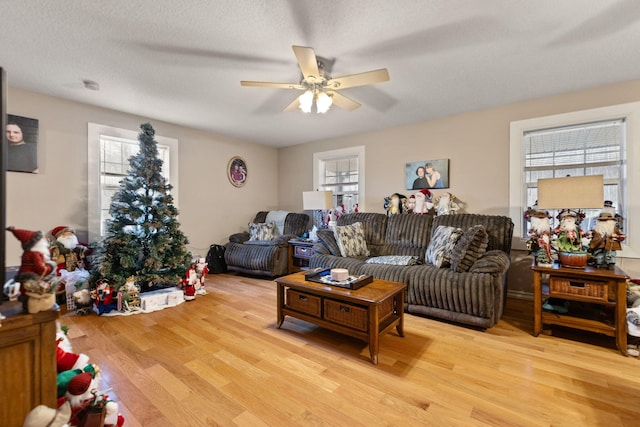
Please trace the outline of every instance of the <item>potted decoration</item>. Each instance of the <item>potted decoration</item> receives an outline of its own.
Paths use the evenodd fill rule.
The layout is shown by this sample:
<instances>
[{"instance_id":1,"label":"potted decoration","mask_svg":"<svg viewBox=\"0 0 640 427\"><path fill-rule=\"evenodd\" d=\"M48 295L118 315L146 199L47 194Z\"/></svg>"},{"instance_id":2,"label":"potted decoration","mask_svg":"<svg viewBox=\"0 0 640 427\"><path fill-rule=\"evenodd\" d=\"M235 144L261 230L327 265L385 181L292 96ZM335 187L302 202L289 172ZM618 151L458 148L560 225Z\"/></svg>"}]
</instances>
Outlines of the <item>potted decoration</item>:
<instances>
[{"instance_id":1,"label":"potted decoration","mask_svg":"<svg viewBox=\"0 0 640 427\"><path fill-rule=\"evenodd\" d=\"M584 268L587 263L587 252L589 245L589 240L585 235L579 225L585 214L581 211L577 211L569 209L565 209L560 212L557 217L561 223L554 231L556 238L554 242L560 262L564 267L575 268Z\"/></svg>"}]
</instances>

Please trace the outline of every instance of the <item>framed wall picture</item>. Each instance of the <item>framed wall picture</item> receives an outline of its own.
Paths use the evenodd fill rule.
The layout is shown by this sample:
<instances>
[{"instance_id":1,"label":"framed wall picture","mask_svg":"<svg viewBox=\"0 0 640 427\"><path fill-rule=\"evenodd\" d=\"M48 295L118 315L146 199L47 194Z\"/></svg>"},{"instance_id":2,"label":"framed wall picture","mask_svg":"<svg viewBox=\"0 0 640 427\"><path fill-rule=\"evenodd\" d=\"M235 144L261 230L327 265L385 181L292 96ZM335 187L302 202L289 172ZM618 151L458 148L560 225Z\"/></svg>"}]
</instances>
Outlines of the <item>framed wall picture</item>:
<instances>
[{"instance_id":1,"label":"framed wall picture","mask_svg":"<svg viewBox=\"0 0 640 427\"><path fill-rule=\"evenodd\" d=\"M405 188L408 190L431 189L440 189L449 188L449 159L441 159L437 160L430 160L407 163L405 170L405 180L406 184Z\"/></svg>"},{"instance_id":2,"label":"framed wall picture","mask_svg":"<svg viewBox=\"0 0 640 427\"><path fill-rule=\"evenodd\" d=\"M38 160L37 156L39 127L37 119L8 114L7 119L5 132L7 141L7 170L15 172L38 173Z\"/></svg>"},{"instance_id":3,"label":"framed wall picture","mask_svg":"<svg viewBox=\"0 0 640 427\"><path fill-rule=\"evenodd\" d=\"M234 156L229 160L227 168L227 172L228 178L231 184L236 187L241 187L245 185L248 175L248 171L246 162L243 158L238 156Z\"/></svg>"}]
</instances>

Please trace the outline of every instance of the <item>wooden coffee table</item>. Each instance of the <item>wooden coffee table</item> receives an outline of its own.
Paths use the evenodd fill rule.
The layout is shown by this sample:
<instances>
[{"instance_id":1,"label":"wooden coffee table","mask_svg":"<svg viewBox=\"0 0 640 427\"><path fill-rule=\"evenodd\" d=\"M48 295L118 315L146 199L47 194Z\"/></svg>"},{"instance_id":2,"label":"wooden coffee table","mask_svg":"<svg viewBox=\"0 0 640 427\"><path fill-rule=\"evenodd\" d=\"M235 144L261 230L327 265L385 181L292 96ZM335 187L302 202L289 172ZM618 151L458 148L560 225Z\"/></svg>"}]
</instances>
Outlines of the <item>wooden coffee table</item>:
<instances>
[{"instance_id":1,"label":"wooden coffee table","mask_svg":"<svg viewBox=\"0 0 640 427\"><path fill-rule=\"evenodd\" d=\"M331 330L360 339L368 343L372 363L378 364L379 337L395 327L399 335L403 338L404 291L407 285L400 283L375 279L369 284L357 290L353 290L305 281L304 272L276 278L277 290L277 328L281 327L287 315L306 321Z\"/></svg>"}]
</instances>

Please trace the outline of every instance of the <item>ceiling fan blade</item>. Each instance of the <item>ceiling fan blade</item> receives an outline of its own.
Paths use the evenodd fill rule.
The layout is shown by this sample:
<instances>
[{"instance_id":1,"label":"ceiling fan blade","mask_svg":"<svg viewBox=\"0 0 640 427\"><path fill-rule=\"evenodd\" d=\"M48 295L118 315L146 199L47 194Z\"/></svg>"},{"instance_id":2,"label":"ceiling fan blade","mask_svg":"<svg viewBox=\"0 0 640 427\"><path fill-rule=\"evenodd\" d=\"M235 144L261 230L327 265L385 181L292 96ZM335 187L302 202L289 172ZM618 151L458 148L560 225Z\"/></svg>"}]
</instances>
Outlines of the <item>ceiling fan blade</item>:
<instances>
[{"instance_id":1,"label":"ceiling fan blade","mask_svg":"<svg viewBox=\"0 0 640 427\"><path fill-rule=\"evenodd\" d=\"M330 91L326 93L332 97L333 104L341 108L349 111L353 111L361 106L361 104L351 99L346 96L334 91Z\"/></svg>"},{"instance_id":2,"label":"ceiling fan blade","mask_svg":"<svg viewBox=\"0 0 640 427\"><path fill-rule=\"evenodd\" d=\"M387 69L376 70L334 78L327 82L327 86L332 89L342 89L372 84L373 84L390 80L389 74Z\"/></svg>"},{"instance_id":3,"label":"ceiling fan blade","mask_svg":"<svg viewBox=\"0 0 640 427\"><path fill-rule=\"evenodd\" d=\"M296 46L292 46L295 55L300 68L305 80L307 80L311 83L321 80L316 56L314 51L311 47Z\"/></svg>"},{"instance_id":4,"label":"ceiling fan blade","mask_svg":"<svg viewBox=\"0 0 640 427\"><path fill-rule=\"evenodd\" d=\"M299 109L299 97L296 97L284 110L283 108L283 112L290 112L295 111Z\"/></svg>"},{"instance_id":5,"label":"ceiling fan blade","mask_svg":"<svg viewBox=\"0 0 640 427\"><path fill-rule=\"evenodd\" d=\"M301 89L299 90L305 89L301 85L292 83L280 83L272 82L250 81L241 81L241 86L256 87L268 87L272 88L295 89Z\"/></svg>"}]
</instances>

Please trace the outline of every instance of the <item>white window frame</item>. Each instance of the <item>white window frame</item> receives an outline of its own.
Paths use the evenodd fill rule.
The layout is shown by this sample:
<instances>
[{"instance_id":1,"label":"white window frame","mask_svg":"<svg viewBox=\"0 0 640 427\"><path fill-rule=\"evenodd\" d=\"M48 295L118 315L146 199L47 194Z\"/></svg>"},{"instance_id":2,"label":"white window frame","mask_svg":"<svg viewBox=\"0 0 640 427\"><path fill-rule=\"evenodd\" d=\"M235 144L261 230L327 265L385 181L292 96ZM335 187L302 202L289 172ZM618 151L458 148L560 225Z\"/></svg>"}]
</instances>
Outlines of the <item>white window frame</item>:
<instances>
[{"instance_id":1,"label":"white window frame","mask_svg":"<svg viewBox=\"0 0 640 427\"><path fill-rule=\"evenodd\" d=\"M568 113L510 122L510 191L509 211L514 223L514 232L513 249L526 250L526 239L521 237L524 231L522 217L526 208L526 193L524 189L524 146L523 139L526 132L542 129L574 125L580 123L594 122L606 120L622 119L626 120L626 205L625 232L628 239L622 244L623 248L617 256L625 258L640 258L640 224L633 219L640 218L640 208L638 196L640 189L640 172L638 168L640 164L640 102L624 104Z\"/></svg>"},{"instance_id":2,"label":"white window frame","mask_svg":"<svg viewBox=\"0 0 640 427\"><path fill-rule=\"evenodd\" d=\"M365 156L365 146L355 146L347 148L314 153L313 156L313 190L324 190L321 188L322 182L321 176L323 173L323 162L340 159L347 157L358 157L358 208L361 212L365 211Z\"/></svg>"},{"instance_id":3,"label":"white window frame","mask_svg":"<svg viewBox=\"0 0 640 427\"><path fill-rule=\"evenodd\" d=\"M100 224L101 191L100 180L100 142L101 136L137 141L139 132L132 130L119 128L93 123L88 123L88 224L89 242L101 241ZM155 139L158 144L169 147L169 156L170 160L169 171L169 182L173 187L171 191L174 205L177 209L179 205L178 164L178 140L171 138L155 135Z\"/></svg>"}]
</instances>

